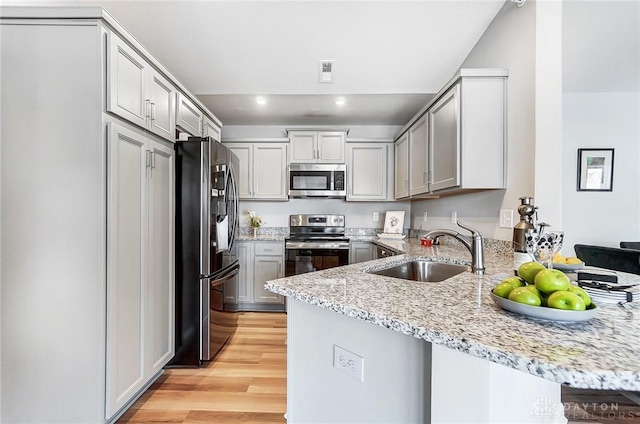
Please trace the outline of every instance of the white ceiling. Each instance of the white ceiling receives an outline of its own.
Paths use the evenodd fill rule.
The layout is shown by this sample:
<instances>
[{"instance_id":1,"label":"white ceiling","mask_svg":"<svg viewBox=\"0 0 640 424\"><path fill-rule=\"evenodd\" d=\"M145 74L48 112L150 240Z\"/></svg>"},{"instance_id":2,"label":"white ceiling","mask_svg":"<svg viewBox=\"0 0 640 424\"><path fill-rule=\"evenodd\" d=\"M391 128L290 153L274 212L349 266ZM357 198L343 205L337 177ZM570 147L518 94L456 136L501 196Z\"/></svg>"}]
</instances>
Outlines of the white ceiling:
<instances>
[{"instance_id":1,"label":"white ceiling","mask_svg":"<svg viewBox=\"0 0 640 424\"><path fill-rule=\"evenodd\" d=\"M99 5L105 8L146 47L225 124L242 125L287 124L291 125L354 124L403 125L436 92L451 78L506 0L338 1L327 0L319 1L243 1L135 1L79 0L80 4ZM334 84L318 84L318 60L334 59ZM266 97L269 103L257 108L254 99L258 94ZM346 97L347 105L338 108L332 101L339 96Z\"/></svg>"}]
</instances>

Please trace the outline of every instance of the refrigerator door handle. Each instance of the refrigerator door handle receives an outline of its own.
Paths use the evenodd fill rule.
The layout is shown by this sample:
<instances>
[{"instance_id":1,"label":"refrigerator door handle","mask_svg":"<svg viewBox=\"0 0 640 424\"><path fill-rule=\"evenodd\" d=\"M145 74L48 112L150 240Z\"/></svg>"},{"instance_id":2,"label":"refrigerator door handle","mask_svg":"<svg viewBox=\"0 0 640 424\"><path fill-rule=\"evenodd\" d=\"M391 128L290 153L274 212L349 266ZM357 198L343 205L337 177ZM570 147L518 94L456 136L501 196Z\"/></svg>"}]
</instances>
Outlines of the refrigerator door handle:
<instances>
[{"instance_id":1,"label":"refrigerator door handle","mask_svg":"<svg viewBox=\"0 0 640 424\"><path fill-rule=\"evenodd\" d=\"M230 266L219 272L207 275L208 276L201 276L201 279L210 279L210 286L213 287L225 283L235 277L239 273L240 265L238 260L236 260L233 265Z\"/></svg>"}]
</instances>

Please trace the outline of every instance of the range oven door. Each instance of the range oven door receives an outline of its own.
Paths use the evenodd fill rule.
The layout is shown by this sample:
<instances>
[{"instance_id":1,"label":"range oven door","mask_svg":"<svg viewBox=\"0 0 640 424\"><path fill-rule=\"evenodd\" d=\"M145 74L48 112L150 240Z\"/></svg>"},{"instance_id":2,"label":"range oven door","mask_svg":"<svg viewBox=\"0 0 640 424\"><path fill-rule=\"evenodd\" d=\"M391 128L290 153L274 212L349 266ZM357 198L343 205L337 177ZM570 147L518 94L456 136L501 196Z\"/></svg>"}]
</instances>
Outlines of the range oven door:
<instances>
[{"instance_id":1,"label":"range oven door","mask_svg":"<svg viewBox=\"0 0 640 424\"><path fill-rule=\"evenodd\" d=\"M349 261L349 249L348 248L290 248L286 248L285 271L285 276L287 277L339 266L347 265Z\"/></svg>"}]
</instances>

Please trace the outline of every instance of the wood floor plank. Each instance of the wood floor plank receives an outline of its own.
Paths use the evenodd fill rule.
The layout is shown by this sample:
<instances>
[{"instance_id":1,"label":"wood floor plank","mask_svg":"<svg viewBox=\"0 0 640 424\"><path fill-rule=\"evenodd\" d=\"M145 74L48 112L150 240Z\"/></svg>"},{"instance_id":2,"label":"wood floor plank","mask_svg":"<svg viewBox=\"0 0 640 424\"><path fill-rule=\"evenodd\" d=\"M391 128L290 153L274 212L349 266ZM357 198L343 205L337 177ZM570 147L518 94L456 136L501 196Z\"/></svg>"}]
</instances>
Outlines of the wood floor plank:
<instances>
[{"instance_id":1,"label":"wood floor plank","mask_svg":"<svg viewBox=\"0 0 640 424\"><path fill-rule=\"evenodd\" d=\"M240 412L204 411L191 411L183 423L188 424L200 424L223 423L227 423L231 424L235 423L252 424L282 424L287 422L283 419L283 414L277 413L262 413Z\"/></svg>"}]
</instances>

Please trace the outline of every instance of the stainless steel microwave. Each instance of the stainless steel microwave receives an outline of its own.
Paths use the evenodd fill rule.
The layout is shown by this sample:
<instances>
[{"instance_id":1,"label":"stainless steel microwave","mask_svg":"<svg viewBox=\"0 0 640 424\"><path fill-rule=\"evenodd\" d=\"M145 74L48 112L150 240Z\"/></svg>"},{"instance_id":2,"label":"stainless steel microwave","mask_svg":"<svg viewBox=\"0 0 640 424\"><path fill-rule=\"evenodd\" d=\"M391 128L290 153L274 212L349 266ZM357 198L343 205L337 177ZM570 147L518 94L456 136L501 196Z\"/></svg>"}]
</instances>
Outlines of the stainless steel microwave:
<instances>
[{"instance_id":1,"label":"stainless steel microwave","mask_svg":"<svg viewBox=\"0 0 640 424\"><path fill-rule=\"evenodd\" d=\"M346 165L342 164L289 164L289 197L296 198L318 197L337 198L346 198Z\"/></svg>"}]
</instances>

